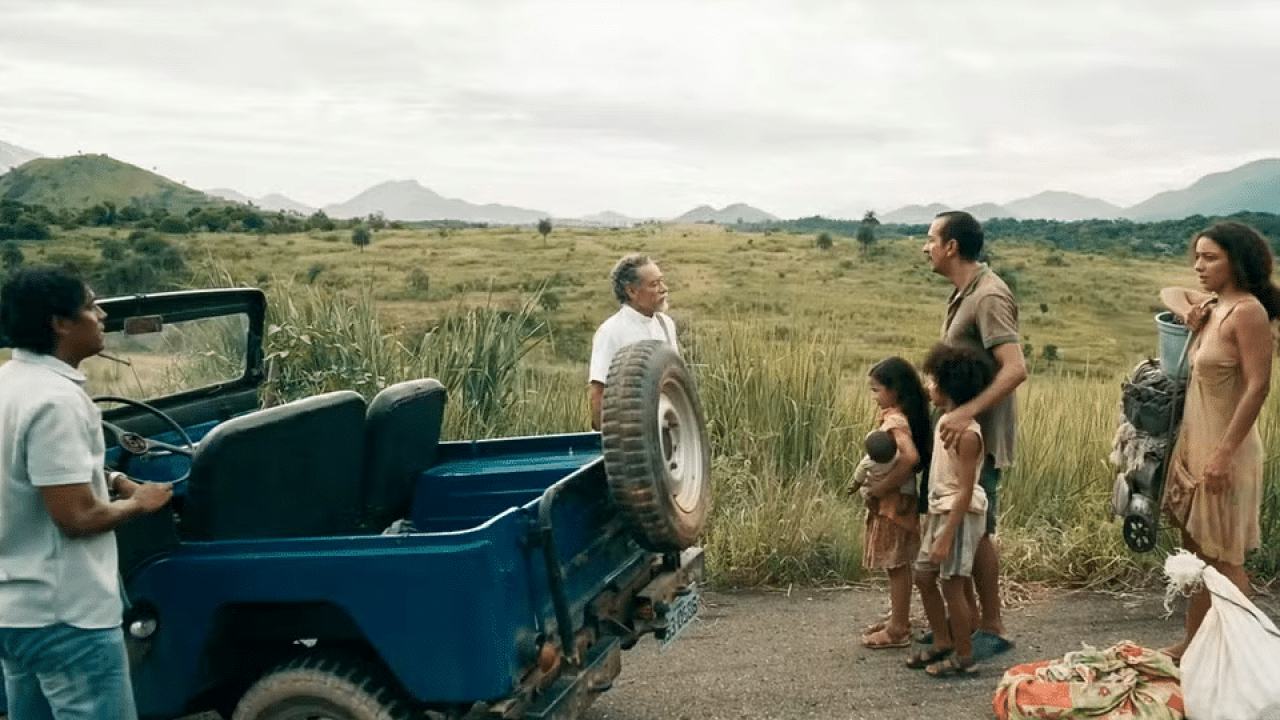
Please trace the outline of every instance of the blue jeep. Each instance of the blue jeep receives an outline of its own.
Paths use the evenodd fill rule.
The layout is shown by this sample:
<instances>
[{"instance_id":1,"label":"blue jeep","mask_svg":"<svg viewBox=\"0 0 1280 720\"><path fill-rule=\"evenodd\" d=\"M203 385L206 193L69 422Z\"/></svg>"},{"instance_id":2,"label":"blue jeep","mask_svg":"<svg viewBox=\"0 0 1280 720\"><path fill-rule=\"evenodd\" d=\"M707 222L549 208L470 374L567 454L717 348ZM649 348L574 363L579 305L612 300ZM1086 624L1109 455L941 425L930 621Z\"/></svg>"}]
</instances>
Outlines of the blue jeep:
<instances>
[{"instance_id":1,"label":"blue jeep","mask_svg":"<svg viewBox=\"0 0 1280 720\"><path fill-rule=\"evenodd\" d=\"M576 718L620 671L620 652L649 632L668 644L697 614L703 551L695 545L709 506L709 457L701 409L686 368L667 345L650 341L626 348L615 358L605 399L603 432L445 442L439 439L447 392L435 379L414 380L387 387L369 402L353 391L333 392L272 406L262 402L265 297L259 290L233 288L107 299L107 358L86 362L92 391L103 404L109 465L143 481L176 483L173 507L123 526L117 533L127 606L124 620L139 714L144 720L194 717L242 720Z\"/></svg>"}]
</instances>

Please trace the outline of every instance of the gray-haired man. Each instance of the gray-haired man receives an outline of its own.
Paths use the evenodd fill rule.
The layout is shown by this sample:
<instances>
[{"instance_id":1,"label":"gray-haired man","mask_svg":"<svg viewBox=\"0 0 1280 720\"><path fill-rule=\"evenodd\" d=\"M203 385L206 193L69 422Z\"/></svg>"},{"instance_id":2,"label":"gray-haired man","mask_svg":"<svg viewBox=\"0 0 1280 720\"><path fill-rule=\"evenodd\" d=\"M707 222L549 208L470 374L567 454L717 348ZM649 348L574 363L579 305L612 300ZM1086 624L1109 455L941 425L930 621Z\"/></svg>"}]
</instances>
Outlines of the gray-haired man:
<instances>
[{"instance_id":1,"label":"gray-haired man","mask_svg":"<svg viewBox=\"0 0 1280 720\"><path fill-rule=\"evenodd\" d=\"M613 291L622 307L601 324L594 335L590 365L588 395L593 429L599 430L601 425L601 403L610 365L616 352L629 344L648 339L663 340L679 351L674 322L663 311L667 309L668 289L660 268L648 257L642 254L629 254L618 261L611 273Z\"/></svg>"}]
</instances>

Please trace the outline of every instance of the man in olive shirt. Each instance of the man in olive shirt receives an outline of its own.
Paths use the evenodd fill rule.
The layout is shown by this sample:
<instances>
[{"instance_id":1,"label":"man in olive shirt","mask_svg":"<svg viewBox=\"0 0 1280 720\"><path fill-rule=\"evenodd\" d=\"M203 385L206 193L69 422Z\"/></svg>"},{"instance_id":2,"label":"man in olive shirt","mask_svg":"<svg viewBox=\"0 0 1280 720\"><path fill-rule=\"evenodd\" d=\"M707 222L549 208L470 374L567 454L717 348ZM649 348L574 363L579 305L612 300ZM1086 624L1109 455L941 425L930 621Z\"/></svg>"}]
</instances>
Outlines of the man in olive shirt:
<instances>
[{"instance_id":1,"label":"man in olive shirt","mask_svg":"<svg viewBox=\"0 0 1280 720\"><path fill-rule=\"evenodd\" d=\"M961 431L977 418L982 431L986 452L980 481L988 497L987 532L978 544L973 573L980 619L974 637L975 657L987 657L1012 649L1012 642L1006 639L1001 613L999 579L999 557L992 537L996 529L999 478L1003 469L1013 464L1016 427L1015 389L1027 379L1026 365L1019 341L1017 306L1007 285L982 261L985 236L979 222L966 211L941 212L932 223L924 250L934 272L946 277L955 288L949 300L942 330L943 343L974 348L986 354L997 370L993 381L980 395L939 418L939 435L946 446L956 441Z\"/></svg>"}]
</instances>

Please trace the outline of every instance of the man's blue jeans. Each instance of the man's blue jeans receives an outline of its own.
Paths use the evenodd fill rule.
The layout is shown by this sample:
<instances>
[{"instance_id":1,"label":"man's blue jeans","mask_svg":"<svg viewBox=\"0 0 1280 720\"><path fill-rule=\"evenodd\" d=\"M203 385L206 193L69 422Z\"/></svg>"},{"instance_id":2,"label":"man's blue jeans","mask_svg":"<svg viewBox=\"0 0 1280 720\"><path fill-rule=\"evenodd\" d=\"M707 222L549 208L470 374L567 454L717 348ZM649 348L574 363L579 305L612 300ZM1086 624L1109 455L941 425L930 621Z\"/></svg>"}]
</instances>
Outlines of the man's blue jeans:
<instances>
[{"instance_id":1,"label":"man's blue jeans","mask_svg":"<svg viewBox=\"0 0 1280 720\"><path fill-rule=\"evenodd\" d=\"M135 720L137 715L132 690L122 629L118 627L105 629L83 629L64 624L36 628L0 628L0 657L3 667L10 720Z\"/></svg>"}]
</instances>

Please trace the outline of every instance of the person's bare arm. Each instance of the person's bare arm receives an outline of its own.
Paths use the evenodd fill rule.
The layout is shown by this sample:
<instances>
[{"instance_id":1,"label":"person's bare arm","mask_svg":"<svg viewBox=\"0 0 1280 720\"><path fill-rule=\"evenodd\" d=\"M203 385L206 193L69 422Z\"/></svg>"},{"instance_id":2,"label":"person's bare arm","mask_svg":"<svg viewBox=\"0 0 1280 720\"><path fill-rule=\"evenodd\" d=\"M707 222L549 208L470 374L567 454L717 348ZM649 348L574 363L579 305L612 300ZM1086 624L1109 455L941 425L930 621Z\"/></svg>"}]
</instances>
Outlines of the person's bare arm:
<instances>
[{"instance_id":1,"label":"person's bare arm","mask_svg":"<svg viewBox=\"0 0 1280 720\"><path fill-rule=\"evenodd\" d=\"M939 434L945 447L951 448L959 439L962 433L977 416L988 411L1008 397L1025 381L1028 376L1025 360L1020 346L1015 341L998 345L992 348L997 364L997 370L992 383L977 396L943 416L939 421Z\"/></svg>"},{"instance_id":2,"label":"person's bare arm","mask_svg":"<svg viewBox=\"0 0 1280 720\"><path fill-rule=\"evenodd\" d=\"M1248 303L1239 307L1224 323L1223 331L1237 348L1241 362L1240 369L1244 390L1227 426L1225 433L1212 453L1204 471L1205 490L1213 495L1228 491L1230 476L1231 460L1255 422L1269 392L1272 360L1272 337L1270 323L1263 306L1253 303Z\"/></svg>"},{"instance_id":3,"label":"person's bare arm","mask_svg":"<svg viewBox=\"0 0 1280 720\"><path fill-rule=\"evenodd\" d=\"M47 510L55 523L64 534L73 538L95 535L112 530L132 518L158 510L169 501L172 495L172 486L167 484L139 484L126 479L117 481L116 487L121 496L118 500L106 501L95 496L88 483L40 487L40 491Z\"/></svg>"},{"instance_id":4,"label":"person's bare arm","mask_svg":"<svg viewBox=\"0 0 1280 720\"><path fill-rule=\"evenodd\" d=\"M1212 294L1197 290L1177 287L1169 287L1161 289L1160 296L1162 303L1193 331L1198 331L1207 316L1207 305L1215 298Z\"/></svg>"},{"instance_id":5,"label":"person's bare arm","mask_svg":"<svg viewBox=\"0 0 1280 720\"><path fill-rule=\"evenodd\" d=\"M878 480L871 480L868 484L868 495L877 498L881 498L888 493L898 489L910 475L919 462L919 455L907 429L900 427L893 427L889 431L896 441L898 451L891 469Z\"/></svg>"},{"instance_id":6,"label":"person's bare arm","mask_svg":"<svg viewBox=\"0 0 1280 720\"><path fill-rule=\"evenodd\" d=\"M590 381L588 389L588 395L591 418L591 426L593 430L599 431L601 427L602 399L605 385L596 381Z\"/></svg>"}]
</instances>

